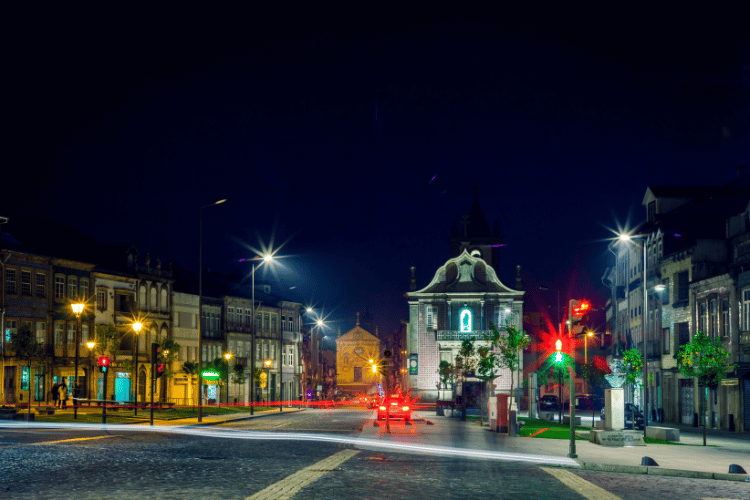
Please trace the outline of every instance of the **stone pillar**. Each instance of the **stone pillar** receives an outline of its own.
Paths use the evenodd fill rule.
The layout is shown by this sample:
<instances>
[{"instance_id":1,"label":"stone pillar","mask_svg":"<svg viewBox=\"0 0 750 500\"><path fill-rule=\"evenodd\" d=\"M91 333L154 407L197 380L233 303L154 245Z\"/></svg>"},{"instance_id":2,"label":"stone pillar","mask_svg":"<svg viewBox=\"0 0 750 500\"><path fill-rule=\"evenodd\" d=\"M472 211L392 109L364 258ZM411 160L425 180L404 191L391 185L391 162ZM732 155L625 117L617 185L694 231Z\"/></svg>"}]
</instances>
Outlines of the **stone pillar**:
<instances>
[{"instance_id":1,"label":"stone pillar","mask_svg":"<svg viewBox=\"0 0 750 500\"><path fill-rule=\"evenodd\" d=\"M622 388L605 389L605 430L623 430L625 425L624 412L624 389Z\"/></svg>"}]
</instances>

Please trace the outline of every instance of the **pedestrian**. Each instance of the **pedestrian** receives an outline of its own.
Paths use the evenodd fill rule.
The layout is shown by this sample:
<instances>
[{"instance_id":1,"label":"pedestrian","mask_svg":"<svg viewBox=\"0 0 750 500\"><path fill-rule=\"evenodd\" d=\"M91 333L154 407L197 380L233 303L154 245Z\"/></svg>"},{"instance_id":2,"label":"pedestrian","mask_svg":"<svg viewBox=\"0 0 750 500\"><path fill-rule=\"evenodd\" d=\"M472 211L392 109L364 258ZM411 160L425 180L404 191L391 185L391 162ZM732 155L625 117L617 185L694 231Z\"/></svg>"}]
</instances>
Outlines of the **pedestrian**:
<instances>
[{"instance_id":1,"label":"pedestrian","mask_svg":"<svg viewBox=\"0 0 750 500\"><path fill-rule=\"evenodd\" d=\"M65 379L63 377L63 381L59 389L59 394L60 404L61 408L66 408L67 406L68 391L65 383Z\"/></svg>"},{"instance_id":2,"label":"pedestrian","mask_svg":"<svg viewBox=\"0 0 750 500\"><path fill-rule=\"evenodd\" d=\"M57 407L59 402L59 389L60 385L57 381L52 387L51 391L52 395L53 404L56 408Z\"/></svg>"}]
</instances>

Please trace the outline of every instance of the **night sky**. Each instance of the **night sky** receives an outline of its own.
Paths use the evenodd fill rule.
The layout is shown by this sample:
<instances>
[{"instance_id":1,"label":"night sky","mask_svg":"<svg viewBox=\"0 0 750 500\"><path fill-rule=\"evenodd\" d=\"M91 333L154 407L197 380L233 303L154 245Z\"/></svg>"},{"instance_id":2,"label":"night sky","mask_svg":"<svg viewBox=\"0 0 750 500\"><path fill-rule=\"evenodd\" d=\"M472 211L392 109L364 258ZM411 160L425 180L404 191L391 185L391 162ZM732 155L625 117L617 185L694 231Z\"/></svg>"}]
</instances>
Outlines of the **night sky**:
<instances>
[{"instance_id":1,"label":"night sky","mask_svg":"<svg viewBox=\"0 0 750 500\"><path fill-rule=\"evenodd\" d=\"M469 210L477 183L479 201L491 226L497 218L507 245L501 249L500 280L512 287L518 263L534 309L539 300L554 308L558 294L604 301L600 279L609 260L605 240L614 228L643 221L642 198L648 185L719 185L734 179L738 165L750 165L750 49L741 11L705 12L543 12L543 16L512 12L459 12L311 11L77 11L9 12L4 62L6 139L0 216L31 214L74 225L104 243L134 242L141 253L197 271L199 207L222 197L229 202L204 210L204 263L212 272L250 271L249 264L238 262L272 240L285 266L255 279L277 283L276 293L324 308L334 329L352 329L355 311L371 310L382 335L409 317L403 293L409 291L410 265L416 266L419 289L450 256L450 226Z\"/></svg>"}]
</instances>

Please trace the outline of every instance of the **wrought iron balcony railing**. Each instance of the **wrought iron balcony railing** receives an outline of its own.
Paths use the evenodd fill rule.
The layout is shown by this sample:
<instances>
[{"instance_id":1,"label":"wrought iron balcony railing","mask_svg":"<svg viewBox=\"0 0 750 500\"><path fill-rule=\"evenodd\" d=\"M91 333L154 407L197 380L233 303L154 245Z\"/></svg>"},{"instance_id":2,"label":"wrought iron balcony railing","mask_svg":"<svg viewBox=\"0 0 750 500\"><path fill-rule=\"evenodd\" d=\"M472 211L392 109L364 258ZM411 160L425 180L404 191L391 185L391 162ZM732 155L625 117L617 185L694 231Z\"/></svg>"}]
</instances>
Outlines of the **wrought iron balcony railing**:
<instances>
[{"instance_id":1,"label":"wrought iron balcony railing","mask_svg":"<svg viewBox=\"0 0 750 500\"><path fill-rule=\"evenodd\" d=\"M466 339L475 340L485 340L486 336L491 335L491 330L477 330L470 332L462 332L455 330L437 330L437 341L462 341Z\"/></svg>"}]
</instances>

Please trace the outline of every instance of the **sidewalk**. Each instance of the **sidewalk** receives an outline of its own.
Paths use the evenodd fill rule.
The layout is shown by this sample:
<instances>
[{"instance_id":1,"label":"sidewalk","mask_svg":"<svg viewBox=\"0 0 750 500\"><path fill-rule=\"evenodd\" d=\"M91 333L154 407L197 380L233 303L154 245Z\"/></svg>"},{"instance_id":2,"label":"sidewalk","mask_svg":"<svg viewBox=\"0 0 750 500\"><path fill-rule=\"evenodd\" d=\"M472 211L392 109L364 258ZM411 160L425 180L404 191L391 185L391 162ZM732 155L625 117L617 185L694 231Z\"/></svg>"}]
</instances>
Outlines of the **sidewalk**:
<instances>
[{"instance_id":1,"label":"sidewalk","mask_svg":"<svg viewBox=\"0 0 750 500\"><path fill-rule=\"evenodd\" d=\"M680 445L650 444L644 446L622 447L606 447L583 440L575 440L577 460L583 468L622 472L750 481L750 475L728 474L730 465L738 464L750 474L750 436L722 431L707 432L707 446L702 446L702 428L675 426L680 429ZM541 455L567 457L570 450L570 440L524 437L510 437L490 431L487 426L481 427L478 421L462 421L457 417L443 417L424 412L418 415L434 425L419 425L419 430L425 437L425 444ZM642 457L651 457L659 466L641 466Z\"/></svg>"}]
</instances>

